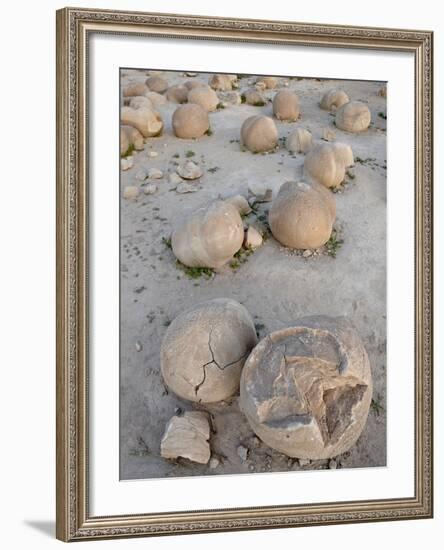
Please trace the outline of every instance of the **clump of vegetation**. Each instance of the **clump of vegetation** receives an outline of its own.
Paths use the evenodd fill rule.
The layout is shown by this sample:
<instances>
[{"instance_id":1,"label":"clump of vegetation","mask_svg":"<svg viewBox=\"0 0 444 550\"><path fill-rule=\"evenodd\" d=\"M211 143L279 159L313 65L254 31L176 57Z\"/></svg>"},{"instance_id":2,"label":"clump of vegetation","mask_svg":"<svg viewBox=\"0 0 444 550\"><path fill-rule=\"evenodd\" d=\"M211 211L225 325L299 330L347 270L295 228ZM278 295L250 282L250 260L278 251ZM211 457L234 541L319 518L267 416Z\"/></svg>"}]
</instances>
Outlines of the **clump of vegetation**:
<instances>
[{"instance_id":1,"label":"clump of vegetation","mask_svg":"<svg viewBox=\"0 0 444 550\"><path fill-rule=\"evenodd\" d=\"M176 260L176 266L187 275L190 279L197 279L203 277L209 279L215 275L214 269L206 267L190 267L183 264L178 260Z\"/></svg>"},{"instance_id":2,"label":"clump of vegetation","mask_svg":"<svg viewBox=\"0 0 444 550\"><path fill-rule=\"evenodd\" d=\"M172 243L171 238L162 237L162 241L165 246L171 250L172 248Z\"/></svg>"},{"instance_id":3,"label":"clump of vegetation","mask_svg":"<svg viewBox=\"0 0 444 550\"><path fill-rule=\"evenodd\" d=\"M180 156L180 154L178 153L176 153L171 156L174 158L179 158Z\"/></svg>"},{"instance_id":4,"label":"clump of vegetation","mask_svg":"<svg viewBox=\"0 0 444 550\"><path fill-rule=\"evenodd\" d=\"M188 150L185 155L187 157L185 158L190 158L195 156L195 154L192 150Z\"/></svg>"},{"instance_id":5,"label":"clump of vegetation","mask_svg":"<svg viewBox=\"0 0 444 550\"><path fill-rule=\"evenodd\" d=\"M214 173L219 170L219 167L217 166L211 168L210 169L209 167L208 172L213 173Z\"/></svg>"},{"instance_id":6,"label":"clump of vegetation","mask_svg":"<svg viewBox=\"0 0 444 550\"><path fill-rule=\"evenodd\" d=\"M370 407L372 411L377 415L375 416L380 416L380 414L384 411L384 407L380 404L378 400L372 399L371 402Z\"/></svg>"},{"instance_id":7,"label":"clump of vegetation","mask_svg":"<svg viewBox=\"0 0 444 550\"><path fill-rule=\"evenodd\" d=\"M351 180L355 179L355 174L353 172L349 171L346 172L346 173L349 179L351 179Z\"/></svg>"},{"instance_id":8,"label":"clump of vegetation","mask_svg":"<svg viewBox=\"0 0 444 550\"><path fill-rule=\"evenodd\" d=\"M225 109L225 104L221 102L219 102L216 107L217 110L224 109Z\"/></svg>"},{"instance_id":9,"label":"clump of vegetation","mask_svg":"<svg viewBox=\"0 0 444 550\"><path fill-rule=\"evenodd\" d=\"M135 147L133 143L130 143L128 149L120 156L123 158L125 158L129 156L135 151Z\"/></svg>"},{"instance_id":10,"label":"clump of vegetation","mask_svg":"<svg viewBox=\"0 0 444 550\"><path fill-rule=\"evenodd\" d=\"M381 118L385 120L387 119L387 115L385 113L381 112L380 113L379 111L378 116Z\"/></svg>"},{"instance_id":11,"label":"clump of vegetation","mask_svg":"<svg viewBox=\"0 0 444 550\"><path fill-rule=\"evenodd\" d=\"M332 233L330 237L330 238L325 245L326 254L334 258L336 258L337 253L341 247L343 243L343 239L338 238L339 236L337 230L333 229Z\"/></svg>"},{"instance_id":12,"label":"clump of vegetation","mask_svg":"<svg viewBox=\"0 0 444 550\"><path fill-rule=\"evenodd\" d=\"M255 251L251 248L242 248L234 254L233 260L231 260L230 264L229 264L231 268L235 271L243 264L247 261L248 261L249 256L251 256L254 252Z\"/></svg>"},{"instance_id":13,"label":"clump of vegetation","mask_svg":"<svg viewBox=\"0 0 444 550\"><path fill-rule=\"evenodd\" d=\"M241 94L241 102L242 104L246 103L246 99L245 94Z\"/></svg>"},{"instance_id":14,"label":"clump of vegetation","mask_svg":"<svg viewBox=\"0 0 444 550\"><path fill-rule=\"evenodd\" d=\"M209 136L213 135L213 132L210 126L205 133L205 135Z\"/></svg>"}]
</instances>

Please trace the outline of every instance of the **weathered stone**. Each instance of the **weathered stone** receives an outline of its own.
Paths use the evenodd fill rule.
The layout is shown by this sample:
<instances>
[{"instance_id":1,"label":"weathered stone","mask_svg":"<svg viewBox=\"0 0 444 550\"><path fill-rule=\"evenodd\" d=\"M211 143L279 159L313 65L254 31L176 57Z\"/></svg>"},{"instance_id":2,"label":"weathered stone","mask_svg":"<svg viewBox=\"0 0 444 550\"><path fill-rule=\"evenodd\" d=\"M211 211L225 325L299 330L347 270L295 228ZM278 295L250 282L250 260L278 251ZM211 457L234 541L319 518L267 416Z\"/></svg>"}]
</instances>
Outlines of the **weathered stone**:
<instances>
[{"instance_id":1,"label":"weathered stone","mask_svg":"<svg viewBox=\"0 0 444 550\"><path fill-rule=\"evenodd\" d=\"M245 233L244 248L249 249L255 249L261 246L263 241L263 238L260 232L253 226L249 226Z\"/></svg>"},{"instance_id":2,"label":"weathered stone","mask_svg":"<svg viewBox=\"0 0 444 550\"><path fill-rule=\"evenodd\" d=\"M252 210L247 200L244 196L240 195L234 195L236 196L229 197L224 200L236 207L239 212L240 216L247 215L252 211Z\"/></svg>"},{"instance_id":3,"label":"weathered stone","mask_svg":"<svg viewBox=\"0 0 444 550\"><path fill-rule=\"evenodd\" d=\"M123 198L129 200L136 200L139 194L139 187L135 186L126 186L124 189L123 194Z\"/></svg>"},{"instance_id":4,"label":"weathered stone","mask_svg":"<svg viewBox=\"0 0 444 550\"><path fill-rule=\"evenodd\" d=\"M134 149L139 151L144 148L144 139L141 133L135 128L131 126L125 125L121 125L121 132L124 132L127 138L128 142L128 148L131 144L134 148Z\"/></svg>"},{"instance_id":5,"label":"weathered stone","mask_svg":"<svg viewBox=\"0 0 444 550\"><path fill-rule=\"evenodd\" d=\"M176 173L175 172L169 174L169 182L172 184L176 184L176 185L182 182L182 178Z\"/></svg>"},{"instance_id":6,"label":"weathered stone","mask_svg":"<svg viewBox=\"0 0 444 550\"><path fill-rule=\"evenodd\" d=\"M241 130L241 143L245 148L254 153L271 151L278 145L278 133L276 125L272 118L264 115L258 115L247 118L242 125Z\"/></svg>"},{"instance_id":7,"label":"weathered stone","mask_svg":"<svg viewBox=\"0 0 444 550\"><path fill-rule=\"evenodd\" d=\"M329 240L335 218L336 209L334 196L320 184L290 181L283 184L271 206L269 214L269 223L273 236L281 243L289 248L302 249L313 249L322 246Z\"/></svg>"},{"instance_id":8,"label":"weathered stone","mask_svg":"<svg viewBox=\"0 0 444 550\"><path fill-rule=\"evenodd\" d=\"M143 188L144 194L149 195L156 193L156 192L158 188L156 184L152 183L147 185Z\"/></svg>"},{"instance_id":9,"label":"weathered stone","mask_svg":"<svg viewBox=\"0 0 444 550\"><path fill-rule=\"evenodd\" d=\"M145 95L152 103L154 107L158 107L166 104L167 100L165 96L156 92L150 91L148 91Z\"/></svg>"},{"instance_id":10,"label":"weathered stone","mask_svg":"<svg viewBox=\"0 0 444 550\"><path fill-rule=\"evenodd\" d=\"M356 133L364 131L369 127L371 120L371 114L368 107L365 103L358 101L353 101L345 104L336 111L335 123L338 128L345 131Z\"/></svg>"},{"instance_id":11,"label":"weathered stone","mask_svg":"<svg viewBox=\"0 0 444 550\"><path fill-rule=\"evenodd\" d=\"M134 157L130 156L126 157L121 159L121 169L124 171L130 169L132 166L133 168L134 161Z\"/></svg>"},{"instance_id":12,"label":"weathered stone","mask_svg":"<svg viewBox=\"0 0 444 550\"><path fill-rule=\"evenodd\" d=\"M208 113L198 105L193 103L189 103L178 107L174 113L172 119L172 124L175 135L180 138L188 139L201 137L209 130L209 120Z\"/></svg>"},{"instance_id":13,"label":"weathered stone","mask_svg":"<svg viewBox=\"0 0 444 550\"><path fill-rule=\"evenodd\" d=\"M288 136L285 141L286 148L291 152L302 153L307 153L313 146L313 138L311 132L303 128L298 128Z\"/></svg>"},{"instance_id":14,"label":"weathered stone","mask_svg":"<svg viewBox=\"0 0 444 550\"><path fill-rule=\"evenodd\" d=\"M218 298L197 305L176 317L166 330L161 346L161 371L165 382L172 391L182 398L197 402L208 403L216 402L229 398L238 390L241 371L246 358L257 341L254 324L247 310L236 301L225 298Z\"/></svg>"},{"instance_id":15,"label":"weathered stone","mask_svg":"<svg viewBox=\"0 0 444 550\"><path fill-rule=\"evenodd\" d=\"M221 91L218 95L221 102L222 102L228 105L240 105L242 101L240 93L236 91L227 91L225 92Z\"/></svg>"},{"instance_id":16,"label":"weathered stone","mask_svg":"<svg viewBox=\"0 0 444 550\"><path fill-rule=\"evenodd\" d=\"M161 115L155 110L144 107L136 109L129 107L122 107L121 112L121 120L122 124L131 126L135 128L145 137L153 137L161 134L163 127L163 123Z\"/></svg>"},{"instance_id":17,"label":"weathered stone","mask_svg":"<svg viewBox=\"0 0 444 550\"><path fill-rule=\"evenodd\" d=\"M244 99L245 97L245 103L249 105L256 106L264 106L266 101L264 96L263 96L261 92L255 89L247 89L243 94Z\"/></svg>"},{"instance_id":18,"label":"weathered stone","mask_svg":"<svg viewBox=\"0 0 444 550\"><path fill-rule=\"evenodd\" d=\"M163 93L168 89L168 82L163 78L159 76L152 76L147 79L145 83L149 90L158 93L162 94Z\"/></svg>"},{"instance_id":19,"label":"weathered stone","mask_svg":"<svg viewBox=\"0 0 444 550\"><path fill-rule=\"evenodd\" d=\"M120 154L121 156L126 154L130 146L130 142L127 134L124 129L121 125L120 130Z\"/></svg>"},{"instance_id":20,"label":"weathered stone","mask_svg":"<svg viewBox=\"0 0 444 550\"><path fill-rule=\"evenodd\" d=\"M370 366L366 351L359 336L347 319L322 316L301 318L294 326L268 334L253 350L243 368L240 387L240 405L255 433L269 446L291 457L314 460L331 458L348 450L357 440L365 426L372 396L372 382Z\"/></svg>"},{"instance_id":21,"label":"weathered stone","mask_svg":"<svg viewBox=\"0 0 444 550\"><path fill-rule=\"evenodd\" d=\"M139 82L140 83L132 83L127 86L124 88L122 93L123 97L128 97L143 96L148 90L147 86L143 83Z\"/></svg>"},{"instance_id":22,"label":"weathered stone","mask_svg":"<svg viewBox=\"0 0 444 550\"><path fill-rule=\"evenodd\" d=\"M219 459L216 457L211 457L210 462L209 460L209 465L210 469L214 469L218 467L220 463Z\"/></svg>"},{"instance_id":23,"label":"weathered stone","mask_svg":"<svg viewBox=\"0 0 444 550\"><path fill-rule=\"evenodd\" d=\"M210 77L209 81L209 85L213 90L228 91L232 90L233 86L233 80L230 75L222 74L215 74Z\"/></svg>"},{"instance_id":24,"label":"weathered stone","mask_svg":"<svg viewBox=\"0 0 444 550\"><path fill-rule=\"evenodd\" d=\"M197 80L189 80L185 82L184 81L184 86L189 90L191 90L200 86L206 86L206 84L201 82Z\"/></svg>"},{"instance_id":25,"label":"weathered stone","mask_svg":"<svg viewBox=\"0 0 444 550\"><path fill-rule=\"evenodd\" d=\"M177 193L181 194L192 193L197 191L198 189L194 186L186 182L181 181L183 182L178 183L176 189L175 189Z\"/></svg>"},{"instance_id":26,"label":"weathered stone","mask_svg":"<svg viewBox=\"0 0 444 550\"><path fill-rule=\"evenodd\" d=\"M286 121L296 121L298 118L300 113L299 100L297 95L293 92L289 90L284 90L277 92L273 99L273 113L275 117L279 120Z\"/></svg>"},{"instance_id":27,"label":"weathered stone","mask_svg":"<svg viewBox=\"0 0 444 550\"><path fill-rule=\"evenodd\" d=\"M260 182L250 182L248 185L248 193L249 197L253 198L255 202L270 202L272 199L272 189L267 187L266 185Z\"/></svg>"},{"instance_id":28,"label":"weathered stone","mask_svg":"<svg viewBox=\"0 0 444 550\"><path fill-rule=\"evenodd\" d=\"M265 77L260 77L256 83L260 83L264 84L266 89L272 89L276 88L278 84L278 80L276 77L270 76L263 76Z\"/></svg>"},{"instance_id":29,"label":"weathered stone","mask_svg":"<svg viewBox=\"0 0 444 550\"><path fill-rule=\"evenodd\" d=\"M148 157L156 157L158 156L158 152L154 151L148 151L147 154Z\"/></svg>"},{"instance_id":30,"label":"weathered stone","mask_svg":"<svg viewBox=\"0 0 444 550\"><path fill-rule=\"evenodd\" d=\"M337 188L344 180L347 167L354 165L353 153L350 146L342 143L334 143L323 143L319 144L309 151L305 158L303 170L305 178L309 181L315 181L329 188Z\"/></svg>"},{"instance_id":31,"label":"weathered stone","mask_svg":"<svg viewBox=\"0 0 444 550\"><path fill-rule=\"evenodd\" d=\"M329 110L333 111L337 109L346 103L350 101L348 96L343 90L334 88L327 91L323 96L320 103L320 107L325 110Z\"/></svg>"},{"instance_id":32,"label":"weathered stone","mask_svg":"<svg viewBox=\"0 0 444 550\"><path fill-rule=\"evenodd\" d=\"M184 264L190 267L203 267L218 268L228 262L241 247L244 237L243 222L237 209L232 205L222 200L217 200L199 208L193 212L181 223L177 225L172 235L172 249L175 256Z\"/></svg>"},{"instance_id":33,"label":"weathered stone","mask_svg":"<svg viewBox=\"0 0 444 550\"><path fill-rule=\"evenodd\" d=\"M148 178L151 179L161 179L163 176L163 172L160 170L156 168L150 168L148 171Z\"/></svg>"},{"instance_id":34,"label":"weathered stone","mask_svg":"<svg viewBox=\"0 0 444 550\"><path fill-rule=\"evenodd\" d=\"M135 179L143 182L148 177L148 173L146 169L142 167L136 172L135 177Z\"/></svg>"},{"instance_id":35,"label":"weathered stone","mask_svg":"<svg viewBox=\"0 0 444 550\"><path fill-rule=\"evenodd\" d=\"M242 462L245 462L247 460L248 454L248 449L242 445L239 445L237 449L237 453L240 458Z\"/></svg>"},{"instance_id":36,"label":"weathered stone","mask_svg":"<svg viewBox=\"0 0 444 550\"><path fill-rule=\"evenodd\" d=\"M134 109L145 108L153 109L154 107L153 103L152 102L148 97L144 96L134 96L136 97L131 97L128 104L130 107Z\"/></svg>"},{"instance_id":37,"label":"weathered stone","mask_svg":"<svg viewBox=\"0 0 444 550\"><path fill-rule=\"evenodd\" d=\"M165 95L168 101L176 103L182 104L187 102L188 90L184 85L175 85L170 87L169 87Z\"/></svg>"},{"instance_id":38,"label":"weathered stone","mask_svg":"<svg viewBox=\"0 0 444 550\"><path fill-rule=\"evenodd\" d=\"M219 99L215 91L209 86L205 85L200 86L196 87L188 92L188 102L199 105L203 109L208 112L212 112L216 110L219 103Z\"/></svg>"},{"instance_id":39,"label":"weathered stone","mask_svg":"<svg viewBox=\"0 0 444 550\"><path fill-rule=\"evenodd\" d=\"M202 168L192 161L188 160L181 164L177 168L177 172L182 179L193 180L201 177L203 173Z\"/></svg>"},{"instance_id":40,"label":"weathered stone","mask_svg":"<svg viewBox=\"0 0 444 550\"><path fill-rule=\"evenodd\" d=\"M204 464L208 463L210 456L210 447L209 443L210 433L210 429L207 414L200 411L187 411L181 416L173 416L168 422L163 436L161 442L161 456L168 459L174 459L182 457L197 463Z\"/></svg>"},{"instance_id":41,"label":"weathered stone","mask_svg":"<svg viewBox=\"0 0 444 550\"><path fill-rule=\"evenodd\" d=\"M329 142L335 141L336 137L336 133L330 128L327 127L322 129L322 139Z\"/></svg>"}]
</instances>

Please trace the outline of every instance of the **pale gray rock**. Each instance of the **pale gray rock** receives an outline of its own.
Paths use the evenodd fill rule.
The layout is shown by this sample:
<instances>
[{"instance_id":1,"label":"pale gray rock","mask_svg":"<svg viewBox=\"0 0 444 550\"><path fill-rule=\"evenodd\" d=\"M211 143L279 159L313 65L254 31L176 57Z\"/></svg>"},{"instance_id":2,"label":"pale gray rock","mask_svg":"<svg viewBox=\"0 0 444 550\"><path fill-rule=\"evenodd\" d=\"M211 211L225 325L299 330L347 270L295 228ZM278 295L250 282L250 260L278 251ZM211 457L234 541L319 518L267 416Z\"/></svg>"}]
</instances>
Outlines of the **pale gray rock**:
<instances>
[{"instance_id":1,"label":"pale gray rock","mask_svg":"<svg viewBox=\"0 0 444 550\"><path fill-rule=\"evenodd\" d=\"M172 184L178 185L178 184L182 183L182 178L175 172L169 174L169 182Z\"/></svg>"},{"instance_id":2,"label":"pale gray rock","mask_svg":"<svg viewBox=\"0 0 444 550\"><path fill-rule=\"evenodd\" d=\"M187 411L181 416L173 416L168 422L163 436L161 442L161 456L168 459L174 459L182 457L194 462L205 464L210 460L210 447L209 443L210 433L210 428L207 414L200 411Z\"/></svg>"},{"instance_id":3,"label":"pale gray rock","mask_svg":"<svg viewBox=\"0 0 444 550\"><path fill-rule=\"evenodd\" d=\"M248 190L249 198L253 198L255 202L270 202L272 199L272 189L267 187L266 185L260 182L250 182L248 185Z\"/></svg>"},{"instance_id":4,"label":"pale gray rock","mask_svg":"<svg viewBox=\"0 0 444 550\"><path fill-rule=\"evenodd\" d=\"M148 178L151 179L161 179L163 176L163 172L160 170L156 168L150 168L148 171Z\"/></svg>"},{"instance_id":5,"label":"pale gray rock","mask_svg":"<svg viewBox=\"0 0 444 550\"><path fill-rule=\"evenodd\" d=\"M193 180L201 177L203 173L201 167L192 161L188 160L177 167L177 172L181 178L189 180Z\"/></svg>"},{"instance_id":6,"label":"pale gray rock","mask_svg":"<svg viewBox=\"0 0 444 550\"><path fill-rule=\"evenodd\" d=\"M150 195L155 194L158 189L157 185L153 183L146 185L143 190L145 195Z\"/></svg>"},{"instance_id":7,"label":"pale gray rock","mask_svg":"<svg viewBox=\"0 0 444 550\"><path fill-rule=\"evenodd\" d=\"M182 194L193 193L197 191L198 189L193 185L186 182L180 182L177 186L175 190L177 193Z\"/></svg>"},{"instance_id":8,"label":"pale gray rock","mask_svg":"<svg viewBox=\"0 0 444 550\"><path fill-rule=\"evenodd\" d=\"M263 242L263 238L260 232L253 226L249 226L245 233L244 246L247 249L255 249L261 246Z\"/></svg>"},{"instance_id":9,"label":"pale gray rock","mask_svg":"<svg viewBox=\"0 0 444 550\"><path fill-rule=\"evenodd\" d=\"M241 216L248 215L252 210L250 205L245 197L241 195L234 195L236 196L229 197L224 200L237 208Z\"/></svg>"},{"instance_id":10,"label":"pale gray rock","mask_svg":"<svg viewBox=\"0 0 444 550\"><path fill-rule=\"evenodd\" d=\"M139 194L139 187L135 186L126 186L123 192L123 198L129 200L136 200Z\"/></svg>"},{"instance_id":11,"label":"pale gray rock","mask_svg":"<svg viewBox=\"0 0 444 550\"><path fill-rule=\"evenodd\" d=\"M245 462L247 460L248 454L248 449L242 445L239 445L237 449L237 453L240 458L242 462Z\"/></svg>"}]
</instances>

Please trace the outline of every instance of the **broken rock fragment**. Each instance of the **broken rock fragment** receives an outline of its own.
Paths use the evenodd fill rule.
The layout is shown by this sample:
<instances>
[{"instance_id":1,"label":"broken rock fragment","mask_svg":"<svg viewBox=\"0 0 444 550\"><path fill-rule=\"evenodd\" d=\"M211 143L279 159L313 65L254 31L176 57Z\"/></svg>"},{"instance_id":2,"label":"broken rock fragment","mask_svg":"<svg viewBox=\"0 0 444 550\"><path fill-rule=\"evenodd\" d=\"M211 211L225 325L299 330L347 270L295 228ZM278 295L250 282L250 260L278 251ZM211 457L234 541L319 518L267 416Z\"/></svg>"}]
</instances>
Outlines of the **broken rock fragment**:
<instances>
[{"instance_id":1,"label":"broken rock fragment","mask_svg":"<svg viewBox=\"0 0 444 550\"><path fill-rule=\"evenodd\" d=\"M346 451L355 443L362 432L366 422L372 397L372 379L368 356L359 335L347 319L322 316L301 318L294 326L271 333L259 342L246 361L242 374L240 388L240 404L254 432L269 446L291 457L314 460L331 458Z\"/></svg>"},{"instance_id":2,"label":"broken rock fragment","mask_svg":"<svg viewBox=\"0 0 444 550\"><path fill-rule=\"evenodd\" d=\"M180 457L202 464L208 463L210 456L210 447L209 443L210 429L207 414L200 411L187 411L181 416L173 416L168 422L163 436L161 442L161 456L168 459L174 459Z\"/></svg>"},{"instance_id":3,"label":"broken rock fragment","mask_svg":"<svg viewBox=\"0 0 444 550\"><path fill-rule=\"evenodd\" d=\"M247 357L257 341L254 324L248 311L236 301L226 298L218 298L200 304L180 314L167 328L161 347L161 371L165 382L170 389L180 397L196 402L209 403L217 402L231 397L238 389L242 368Z\"/></svg>"},{"instance_id":4,"label":"broken rock fragment","mask_svg":"<svg viewBox=\"0 0 444 550\"><path fill-rule=\"evenodd\" d=\"M192 161L186 161L177 167L177 172L181 178L189 180L193 180L198 178L202 176L203 172L200 166Z\"/></svg>"}]
</instances>

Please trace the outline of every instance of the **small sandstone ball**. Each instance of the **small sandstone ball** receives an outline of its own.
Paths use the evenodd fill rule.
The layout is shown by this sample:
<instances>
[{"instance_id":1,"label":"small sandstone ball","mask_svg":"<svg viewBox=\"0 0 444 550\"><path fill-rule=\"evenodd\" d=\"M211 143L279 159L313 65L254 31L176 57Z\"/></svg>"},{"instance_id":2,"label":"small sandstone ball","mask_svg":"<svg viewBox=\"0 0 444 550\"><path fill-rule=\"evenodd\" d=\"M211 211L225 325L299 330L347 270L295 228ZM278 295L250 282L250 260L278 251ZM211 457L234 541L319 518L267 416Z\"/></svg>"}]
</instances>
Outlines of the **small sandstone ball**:
<instances>
[{"instance_id":1,"label":"small sandstone ball","mask_svg":"<svg viewBox=\"0 0 444 550\"><path fill-rule=\"evenodd\" d=\"M142 150L144 147L144 139L141 133L135 128L124 124L121 128L121 133L122 131L126 134L128 141L128 148L131 143L135 150Z\"/></svg>"},{"instance_id":2,"label":"small sandstone ball","mask_svg":"<svg viewBox=\"0 0 444 550\"><path fill-rule=\"evenodd\" d=\"M275 123L271 117L260 115L247 118L242 125L241 130L241 143L245 148L254 153L270 151L276 147L278 143L278 131Z\"/></svg>"},{"instance_id":3,"label":"small sandstone ball","mask_svg":"<svg viewBox=\"0 0 444 550\"><path fill-rule=\"evenodd\" d=\"M238 210L235 206L222 200L217 200L195 210L182 222L177 225L172 234L172 251L178 260L189 267L200 267L219 268L232 259L234 254L241 248L244 237L243 223Z\"/></svg>"},{"instance_id":4,"label":"small sandstone ball","mask_svg":"<svg viewBox=\"0 0 444 550\"><path fill-rule=\"evenodd\" d=\"M128 97L143 96L148 90L147 86L143 83L139 82L140 83L136 83L130 84L123 89L123 97Z\"/></svg>"},{"instance_id":5,"label":"small sandstone ball","mask_svg":"<svg viewBox=\"0 0 444 550\"><path fill-rule=\"evenodd\" d=\"M201 403L213 403L229 398L238 390L242 368L247 357L257 342L256 331L251 317L246 309L236 301L225 298L218 298L200 304L176 317L167 329L161 345L161 370L165 383L178 397Z\"/></svg>"},{"instance_id":6,"label":"small sandstone ball","mask_svg":"<svg viewBox=\"0 0 444 550\"><path fill-rule=\"evenodd\" d=\"M206 84L196 80L188 80L184 82L184 86L189 90L202 86L206 86Z\"/></svg>"},{"instance_id":7,"label":"small sandstone ball","mask_svg":"<svg viewBox=\"0 0 444 550\"><path fill-rule=\"evenodd\" d=\"M345 318L335 318L324 316L302 318L294 326L268 334L253 350L243 368L240 386L240 405L256 435L269 446L291 457L314 460L331 458L350 449L358 439L366 423L372 396L372 377L367 353L357 332Z\"/></svg>"},{"instance_id":8,"label":"small sandstone ball","mask_svg":"<svg viewBox=\"0 0 444 550\"><path fill-rule=\"evenodd\" d=\"M342 106L350 101L348 96L343 90L334 88L327 91L323 96L320 103L320 107L325 110L335 110Z\"/></svg>"},{"instance_id":9,"label":"small sandstone ball","mask_svg":"<svg viewBox=\"0 0 444 550\"><path fill-rule=\"evenodd\" d=\"M155 110L143 107L144 108L134 109L130 107L122 107L121 112L121 120L122 124L132 126L138 130L144 137L150 137L159 136L163 129L163 123L161 115Z\"/></svg>"},{"instance_id":10,"label":"small sandstone ball","mask_svg":"<svg viewBox=\"0 0 444 550\"><path fill-rule=\"evenodd\" d=\"M163 78L159 76L152 76L147 79L145 83L149 90L158 93L162 94L163 93L168 89L168 82Z\"/></svg>"},{"instance_id":11,"label":"small sandstone ball","mask_svg":"<svg viewBox=\"0 0 444 550\"><path fill-rule=\"evenodd\" d=\"M180 138L188 139L202 137L209 128L209 118L207 112L199 105L192 103L179 106L174 113L172 119L172 124L175 135Z\"/></svg>"},{"instance_id":12,"label":"small sandstone ball","mask_svg":"<svg viewBox=\"0 0 444 550\"><path fill-rule=\"evenodd\" d=\"M233 87L233 80L232 75L219 74L215 74L210 77L209 81L209 85L213 90L226 91L231 91Z\"/></svg>"},{"instance_id":13,"label":"small sandstone ball","mask_svg":"<svg viewBox=\"0 0 444 550\"><path fill-rule=\"evenodd\" d=\"M150 91L148 91L145 95L152 103L154 107L158 107L166 104L167 100L165 96L156 92Z\"/></svg>"},{"instance_id":14,"label":"small sandstone ball","mask_svg":"<svg viewBox=\"0 0 444 550\"><path fill-rule=\"evenodd\" d=\"M265 87L267 89L274 89L277 87L278 83L278 79L275 77L270 76L266 76L258 79L257 83L260 84L262 83Z\"/></svg>"},{"instance_id":15,"label":"small sandstone ball","mask_svg":"<svg viewBox=\"0 0 444 550\"><path fill-rule=\"evenodd\" d=\"M334 195L317 183L310 185L304 182L294 182L290 181L283 184L272 204L269 214L269 224L273 235L282 245L296 249L316 249L323 245L329 240L335 219L336 211Z\"/></svg>"},{"instance_id":16,"label":"small sandstone ball","mask_svg":"<svg viewBox=\"0 0 444 550\"><path fill-rule=\"evenodd\" d=\"M345 176L346 168L354 164L353 153L351 147L342 143L327 143L320 144L310 150L305 159L304 164L304 176L310 181L315 181L329 188L337 188L343 181Z\"/></svg>"},{"instance_id":17,"label":"small sandstone ball","mask_svg":"<svg viewBox=\"0 0 444 550\"><path fill-rule=\"evenodd\" d=\"M120 154L121 156L126 154L130 146L130 142L128 138L128 136L124 129L121 125L120 130Z\"/></svg>"},{"instance_id":18,"label":"small sandstone ball","mask_svg":"<svg viewBox=\"0 0 444 550\"><path fill-rule=\"evenodd\" d=\"M254 106L264 106L265 104L265 99L263 95L258 90L254 89L247 89L243 95L246 104Z\"/></svg>"},{"instance_id":19,"label":"small sandstone ball","mask_svg":"<svg viewBox=\"0 0 444 550\"><path fill-rule=\"evenodd\" d=\"M187 102L188 90L185 86L181 85L175 85L167 89L166 96L167 100L171 102L176 103L182 104Z\"/></svg>"},{"instance_id":20,"label":"small sandstone ball","mask_svg":"<svg viewBox=\"0 0 444 550\"><path fill-rule=\"evenodd\" d=\"M368 106L364 103L357 101L353 101L345 104L336 111L335 123L338 128L345 131L356 133L364 131L369 127L371 120L371 114Z\"/></svg>"},{"instance_id":21,"label":"small sandstone ball","mask_svg":"<svg viewBox=\"0 0 444 550\"><path fill-rule=\"evenodd\" d=\"M149 98L145 96L136 96L131 98L129 102L129 106L134 109L144 108L148 108L153 109L153 104Z\"/></svg>"},{"instance_id":22,"label":"small sandstone ball","mask_svg":"<svg viewBox=\"0 0 444 550\"><path fill-rule=\"evenodd\" d=\"M212 112L216 110L219 103L219 99L216 93L213 89L208 86L204 85L193 88L188 93L188 102L190 103L199 105L203 109L208 112Z\"/></svg>"},{"instance_id":23,"label":"small sandstone ball","mask_svg":"<svg viewBox=\"0 0 444 550\"><path fill-rule=\"evenodd\" d=\"M300 113L299 102L298 96L293 92L289 90L282 90L275 95L273 99L273 113L275 117L279 120L286 121L296 121L298 118Z\"/></svg>"},{"instance_id":24,"label":"small sandstone ball","mask_svg":"<svg viewBox=\"0 0 444 550\"><path fill-rule=\"evenodd\" d=\"M298 128L288 136L285 141L285 145L287 149L291 152L302 153L307 153L313 146L313 138L311 132L303 128Z\"/></svg>"}]
</instances>

